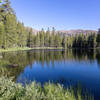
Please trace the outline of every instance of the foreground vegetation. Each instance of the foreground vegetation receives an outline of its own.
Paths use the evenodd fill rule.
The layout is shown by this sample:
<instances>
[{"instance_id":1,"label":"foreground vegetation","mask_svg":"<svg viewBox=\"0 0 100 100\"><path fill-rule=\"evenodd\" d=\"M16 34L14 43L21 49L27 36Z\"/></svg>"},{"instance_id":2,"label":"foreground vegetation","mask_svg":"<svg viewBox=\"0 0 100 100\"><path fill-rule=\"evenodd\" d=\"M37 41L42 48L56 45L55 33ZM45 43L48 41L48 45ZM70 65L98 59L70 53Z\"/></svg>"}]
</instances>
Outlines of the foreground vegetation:
<instances>
[{"instance_id":1,"label":"foreground vegetation","mask_svg":"<svg viewBox=\"0 0 100 100\"><path fill-rule=\"evenodd\" d=\"M71 89L65 89L59 84L55 85L51 83L46 83L42 89L42 86L41 85L36 83L36 82L31 83L30 85L26 85L25 87L20 84L17 84L13 82L12 81L11 77L10 79L8 79L3 77L1 78L0 79L0 100L93 100L93 97L91 96L87 97L83 97L81 96L81 92L77 92L77 95L75 95L73 90Z\"/></svg>"}]
</instances>

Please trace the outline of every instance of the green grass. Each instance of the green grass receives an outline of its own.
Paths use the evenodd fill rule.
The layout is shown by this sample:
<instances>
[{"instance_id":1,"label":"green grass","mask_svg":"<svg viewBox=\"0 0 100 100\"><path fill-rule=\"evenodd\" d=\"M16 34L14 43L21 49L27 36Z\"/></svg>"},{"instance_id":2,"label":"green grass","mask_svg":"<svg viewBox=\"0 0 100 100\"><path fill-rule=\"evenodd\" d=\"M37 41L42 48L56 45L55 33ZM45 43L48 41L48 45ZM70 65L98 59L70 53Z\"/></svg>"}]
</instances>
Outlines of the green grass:
<instances>
[{"instance_id":1,"label":"green grass","mask_svg":"<svg viewBox=\"0 0 100 100\"><path fill-rule=\"evenodd\" d=\"M62 47L56 47L58 48L54 47L34 47L31 49L65 49Z\"/></svg>"},{"instance_id":2,"label":"green grass","mask_svg":"<svg viewBox=\"0 0 100 100\"><path fill-rule=\"evenodd\" d=\"M24 47L17 47L19 48L15 47L17 48L12 48L4 49L0 49L0 52L5 52L16 51L27 50L31 50L34 49L32 50L37 49L65 49L62 47L56 47L58 48L54 47L36 47L32 48Z\"/></svg>"},{"instance_id":3,"label":"green grass","mask_svg":"<svg viewBox=\"0 0 100 100\"><path fill-rule=\"evenodd\" d=\"M0 52L7 52L14 51L27 50L31 50L33 48L23 47L17 47L19 48L15 47L17 48L12 48L4 49L0 49Z\"/></svg>"},{"instance_id":4,"label":"green grass","mask_svg":"<svg viewBox=\"0 0 100 100\"><path fill-rule=\"evenodd\" d=\"M53 85L55 84L50 83L46 83L42 88L41 85L36 83L37 82L32 82L31 84L24 86L21 85L23 84L17 84L13 82L12 83L12 79L4 78L6 77L1 77L0 80L0 100L93 100L92 96L91 98L90 96L89 99L83 99L79 91L79 94L77 91L77 95L75 95L73 89L65 89L59 84Z\"/></svg>"}]
</instances>

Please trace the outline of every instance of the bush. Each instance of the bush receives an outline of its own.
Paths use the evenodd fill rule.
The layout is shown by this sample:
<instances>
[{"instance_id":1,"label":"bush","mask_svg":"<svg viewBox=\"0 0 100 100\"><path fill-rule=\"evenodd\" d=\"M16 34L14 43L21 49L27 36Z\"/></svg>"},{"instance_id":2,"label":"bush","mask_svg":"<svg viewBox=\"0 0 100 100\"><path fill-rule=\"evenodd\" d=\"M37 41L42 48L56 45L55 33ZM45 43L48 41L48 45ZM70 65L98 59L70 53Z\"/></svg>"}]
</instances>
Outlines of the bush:
<instances>
[{"instance_id":1,"label":"bush","mask_svg":"<svg viewBox=\"0 0 100 100\"><path fill-rule=\"evenodd\" d=\"M9 79L8 79L4 77L0 78L0 100L85 100L81 98L81 96L79 96L80 98L79 99L75 97L78 97L76 96L75 96L73 90L71 89L65 89L59 84L55 85L51 83L46 83L43 87L39 84L35 83L37 82L32 82L31 84L24 86L22 86L22 85L18 83L19 84L14 83L11 78Z\"/></svg>"}]
</instances>

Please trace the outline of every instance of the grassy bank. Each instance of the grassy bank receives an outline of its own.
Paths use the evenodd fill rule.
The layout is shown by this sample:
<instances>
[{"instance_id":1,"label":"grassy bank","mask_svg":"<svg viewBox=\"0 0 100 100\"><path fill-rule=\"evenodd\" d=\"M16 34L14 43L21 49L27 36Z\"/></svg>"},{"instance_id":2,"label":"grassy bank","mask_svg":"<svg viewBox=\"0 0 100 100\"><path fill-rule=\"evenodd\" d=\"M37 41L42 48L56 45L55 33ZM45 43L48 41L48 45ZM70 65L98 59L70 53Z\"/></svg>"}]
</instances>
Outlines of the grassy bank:
<instances>
[{"instance_id":1,"label":"grassy bank","mask_svg":"<svg viewBox=\"0 0 100 100\"><path fill-rule=\"evenodd\" d=\"M19 47L17 48L12 48L4 49L0 49L0 52L5 52L16 51L27 50L31 50L34 49L32 50L37 49L64 49L61 47L56 48L52 47L37 47L31 48L25 47L21 48L23 47Z\"/></svg>"},{"instance_id":2,"label":"grassy bank","mask_svg":"<svg viewBox=\"0 0 100 100\"><path fill-rule=\"evenodd\" d=\"M19 47L17 48L12 48L4 49L0 49L0 52L7 52L14 51L27 50L31 50L32 48L25 47L21 48L23 47Z\"/></svg>"},{"instance_id":3,"label":"grassy bank","mask_svg":"<svg viewBox=\"0 0 100 100\"><path fill-rule=\"evenodd\" d=\"M65 49L62 47L33 47L35 48L31 48L34 49Z\"/></svg>"},{"instance_id":4,"label":"grassy bank","mask_svg":"<svg viewBox=\"0 0 100 100\"><path fill-rule=\"evenodd\" d=\"M24 88L21 84L17 84L11 81L13 80L9 79L3 77L1 78L0 79L0 100L93 100L92 97L89 97L89 99L82 99L82 97L80 93L77 93L77 95L74 95L74 93L72 89L64 89L61 85L57 84L55 85L50 83L46 83L43 88L42 86L41 88L41 85L34 82L29 85L26 85Z\"/></svg>"}]
</instances>

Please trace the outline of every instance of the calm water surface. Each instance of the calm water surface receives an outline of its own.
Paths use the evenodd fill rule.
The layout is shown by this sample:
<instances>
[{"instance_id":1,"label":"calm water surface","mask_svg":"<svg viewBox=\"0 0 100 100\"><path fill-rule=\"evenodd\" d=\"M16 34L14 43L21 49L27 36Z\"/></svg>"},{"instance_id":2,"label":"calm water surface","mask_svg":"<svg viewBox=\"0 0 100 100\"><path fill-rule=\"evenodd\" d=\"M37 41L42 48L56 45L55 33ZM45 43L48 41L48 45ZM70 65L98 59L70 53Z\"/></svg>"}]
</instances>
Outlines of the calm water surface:
<instances>
[{"instance_id":1,"label":"calm water surface","mask_svg":"<svg viewBox=\"0 0 100 100\"><path fill-rule=\"evenodd\" d=\"M32 81L40 82L42 85L46 82L48 82L50 81L56 84L57 83L59 83L65 86L66 87L72 86L75 88L80 84L82 88L83 93L85 92L91 93L94 97L95 100L100 100L100 50L66 50L68 51L60 50L33 50L31 51L25 51L15 52L1 53L0 56L0 76L3 76L14 77L14 81L18 83L28 84L29 83Z\"/></svg>"}]
</instances>

